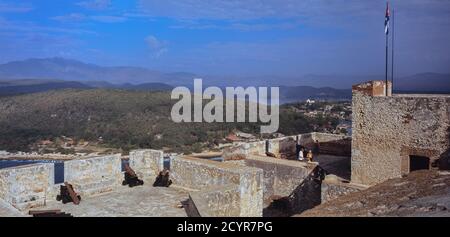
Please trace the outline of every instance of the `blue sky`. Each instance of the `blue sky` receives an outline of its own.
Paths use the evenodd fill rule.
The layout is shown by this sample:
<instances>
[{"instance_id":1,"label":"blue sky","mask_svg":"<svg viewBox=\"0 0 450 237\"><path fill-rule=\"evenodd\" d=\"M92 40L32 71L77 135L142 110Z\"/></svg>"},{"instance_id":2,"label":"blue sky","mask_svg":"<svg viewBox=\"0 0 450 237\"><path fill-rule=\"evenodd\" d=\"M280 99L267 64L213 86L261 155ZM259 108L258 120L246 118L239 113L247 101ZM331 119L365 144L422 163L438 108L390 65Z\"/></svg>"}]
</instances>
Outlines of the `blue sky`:
<instances>
[{"instance_id":1,"label":"blue sky","mask_svg":"<svg viewBox=\"0 0 450 237\"><path fill-rule=\"evenodd\" d=\"M176 72L180 71L214 75L254 76L273 75L289 77L310 74L321 74L382 75L384 71L384 22L385 0L250 0L244 1L226 0L126 0L47 0L25 1L0 0L0 63L30 58L63 57L106 66L139 66L161 71ZM391 4L396 8L397 46L397 72L402 75L424 72L450 73L450 0L393 0Z\"/></svg>"}]
</instances>

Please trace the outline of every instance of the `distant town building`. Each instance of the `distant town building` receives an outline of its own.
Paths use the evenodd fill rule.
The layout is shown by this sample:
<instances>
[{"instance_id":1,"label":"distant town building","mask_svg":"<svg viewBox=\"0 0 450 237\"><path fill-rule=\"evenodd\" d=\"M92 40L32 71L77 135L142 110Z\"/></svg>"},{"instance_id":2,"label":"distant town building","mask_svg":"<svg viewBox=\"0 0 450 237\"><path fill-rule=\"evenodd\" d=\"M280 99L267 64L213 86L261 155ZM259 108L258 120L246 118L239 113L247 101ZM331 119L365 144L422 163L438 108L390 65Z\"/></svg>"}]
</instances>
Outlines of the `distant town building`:
<instances>
[{"instance_id":1,"label":"distant town building","mask_svg":"<svg viewBox=\"0 0 450 237\"><path fill-rule=\"evenodd\" d=\"M314 104L315 102L315 100L309 99L307 99L306 102L308 104Z\"/></svg>"}]
</instances>

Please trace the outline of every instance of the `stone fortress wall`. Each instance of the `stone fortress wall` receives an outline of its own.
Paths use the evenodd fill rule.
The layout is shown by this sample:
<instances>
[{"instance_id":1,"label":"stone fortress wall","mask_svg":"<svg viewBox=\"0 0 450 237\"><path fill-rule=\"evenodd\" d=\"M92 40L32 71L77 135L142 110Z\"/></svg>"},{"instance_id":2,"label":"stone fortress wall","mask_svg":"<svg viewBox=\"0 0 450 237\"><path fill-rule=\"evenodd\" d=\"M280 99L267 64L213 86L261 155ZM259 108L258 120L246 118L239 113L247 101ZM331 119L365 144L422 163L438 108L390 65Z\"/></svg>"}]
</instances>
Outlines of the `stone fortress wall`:
<instances>
[{"instance_id":1,"label":"stone fortress wall","mask_svg":"<svg viewBox=\"0 0 450 237\"><path fill-rule=\"evenodd\" d=\"M147 183L153 183L158 175L160 171L164 170L164 155L162 151L147 149L143 150L136 150L130 151L129 156L129 166L134 170L136 174L140 177Z\"/></svg>"},{"instance_id":2,"label":"stone fortress wall","mask_svg":"<svg viewBox=\"0 0 450 237\"><path fill-rule=\"evenodd\" d=\"M11 168L0 169L0 200L10 205L19 210L24 210L45 205L46 200L48 196L48 191L51 190L54 183L54 164L36 164L34 165L29 165Z\"/></svg>"},{"instance_id":3,"label":"stone fortress wall","mask_svg":"<svg viewBox=\"0 0 450 237\"><path fill-rule=\"evenodd\" d=\"M275 200L284 199L284 204L288 215L296 214L320 204L320 198L321 172L323 172L320 168L317 163L305 163L292 160L278 159L265 156L253 155L248 155L244 161L246 166L258 168L263 171L263 199L266 208Z\"/></svg>"},{"instance_id":4,"label":"stone fortress wall","mask_svg":"<svg viewBox=\"0 0 450 237\"><path fill-rule=\"evenodd\" d=\"M351 178L352 182L367 185L373 185L391 178L400 177L410 172L410 155L422 156L430 158L430 168L437 167L448 169L449 152L450 144L450 95L391 95L391 87L389 83L388 92L389 96L385 96L385 83L381 81L373 81L353 86L353 95L352 104L353 118L352 129L353 133L352 142L352 159L351 163L352 171Z\"/></svg>"},{"instance_id":5,"label":"stone fortress wall","mask_svg":"<svg viewBox=\"0 0 450 237\"><path fill-rule=\"evenodd\" d=\"M313 150L315 140L319 142L321 154L330 154L338 156L351 156L351 137L342 135L320 133L312 132L314 133L301 134L292 136L288 136L280 138L270 139L264 141L248 142L238 142L224 149L224 159L232 159L236 156L240 156L245 157L249 155L265 155L267 151L273 154L279 158L290 158L294 157L296 150L296 145L297 141L308 150Z\"/></svg>"},{"instance_id":6,"label":"stone fortress wall","mask_svg":"<svg viewBox=\"0 0 450 237\"><path fill-rule=\"evenodd\" d=\"M298 211L318 202L306 199L312 183L310 180L316 168L315 164L300 164L299 162L276 159L268 157L248 156L242 165L231 162L220 162L184 156L182 157L172 157L170 164L171 169L170 173L173 184L170 188L180 188L189 192L189 199L185 208L188 214L192 216L262 216L268 200L274 196L290 197L290 205ZM59 192L60 184L54 184L54 164L36 164L0 170L0 200L25 213L31 208L45 207L47 201L54 201ZM64 180L72 184L75 190L84 198L89 198L104 193L110 192L119 188L123 179L120 154L72 160L64 163ZM164 157L162 151L148 150L137 150L130 152L129 161L130 167L135 170L137 174L151 185L159 172L163 170ZM319 190L315 185L314 191Z\"/></svg>"},{"instance_id":7,"label":"stone fortress wall","mask_svg":"<svg viewBox=\"0 0 450 237\"><path fill-rule=\"evenodd\" d=\"M0 169L0 200L24 212L31 208L45 206L46 201L55 200L60 188L60 184L55 184L54 177L54 164L48 163L43 164L35 164L4 169ZM89 197L114 190L121 186L123 178L123 173L121 170L121 156L119 155L112 155L72 160L64 162L64 181L68 182L73 185L75 191L83 197ZM135 151L130 154L130 166L138 172L145 180L153 182L159 172L163 170L163 155L161 151L145 150Z\"/></svg>"},{"instance_id":8,"label":"stone fortress wall","mask_svg":"<svg viewBox=\"0 0 450 237\"><path fill-rule=\"evenodd\" d=\"M197 214L201 216L262 216L263 202L263 172L259 169L222 162L213 161L191 157L173 157L170 162L171 170L171 177L174 186L191 190L189 203L190 207L195 212L187 214L195 216Z\"/></svg>"},{"instance_id":9,"label":"stone fortress wall","mask_svg":"<svg viewBox=\"0 0 450 237\"><path fill-rule=\"evenodd\" d=\"M100 157L88 158L90 159L73 160L64 162L64 180L72 184L74 189L82 196L90 196L114 190L116 187L121 185L122 178L123 178L121 170L121 156L120 155L115 155Z\"/></svg>"}]
</instances>

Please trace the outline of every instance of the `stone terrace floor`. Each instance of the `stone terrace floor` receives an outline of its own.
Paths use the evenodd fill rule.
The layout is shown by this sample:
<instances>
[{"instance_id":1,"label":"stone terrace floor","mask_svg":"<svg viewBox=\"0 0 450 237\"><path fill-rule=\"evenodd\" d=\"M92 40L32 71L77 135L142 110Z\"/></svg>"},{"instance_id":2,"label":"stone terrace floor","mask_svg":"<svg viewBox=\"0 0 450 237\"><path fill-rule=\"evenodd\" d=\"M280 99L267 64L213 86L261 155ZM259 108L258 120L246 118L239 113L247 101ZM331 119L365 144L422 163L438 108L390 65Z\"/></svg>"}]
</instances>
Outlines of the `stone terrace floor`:
<instances>
[{"instance_id":1,"label":"stone terrace floor","mask_svg":"<svg viewBox=\"0 0 450 237\"><path fill-rule=\"evenodd\" d=\"M14 208L10 206L2 201L0 201L0 217L17 217L24 216L24 215Z\"/></svg>"},{"instance_id":2,"label":"stone terrace floor","mask_svg":"<svg viewBox=\"0 0 450 237\"><path fill-rule=\"evenodd\" d=\"M174 188L165 188L153 187L149 185L145 185L131 188L124 186L115 191L91 197L82 198L80 205L74 205L73 203L63 204L61 202L53 201L48 202L45 207L36 208L32 210L46 210L59 209L64 212L69 213L76 217L186 217L187 215L184 208L176 207L183 201L188 200L188 192Z\"/></svg>"}]
</instances>

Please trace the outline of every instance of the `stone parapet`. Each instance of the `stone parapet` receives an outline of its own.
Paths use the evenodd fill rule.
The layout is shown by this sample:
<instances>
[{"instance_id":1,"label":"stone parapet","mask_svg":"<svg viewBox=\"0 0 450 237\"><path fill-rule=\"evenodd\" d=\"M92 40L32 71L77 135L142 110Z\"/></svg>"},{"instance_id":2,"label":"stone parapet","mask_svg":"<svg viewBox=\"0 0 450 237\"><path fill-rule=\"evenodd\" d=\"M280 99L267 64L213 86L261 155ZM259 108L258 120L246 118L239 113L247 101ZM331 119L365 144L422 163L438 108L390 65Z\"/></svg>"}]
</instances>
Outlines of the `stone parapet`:
<instances>
[{"instance_id":1,"label":"stone parapet","mask_svg":"<svg viewBox=\"0 0 450 237\"><path fill-rule=\"evenodd\" d=\"M189 216L194 217L235 217L240 216L240 197L239 190L237 185L228 185L226 186L211 186L205 189L198 192L192 192L189 196L188 204L186 209Z\"/></svg>"},{"instance_id":2,"label":"stone parapet","mask_svg":"<svg viewBox=\"0 0 450 237\"><path fill-rule=\"evenodd\" d=\"M187 189L196 192L200 192L197 196L198 198L209 197L209 195L203 195L204 190L210 190L210 187L219 187L223 186L234 185L239 192L239 216L262 216L263 200L263 171L260 169L213 161L189 157L171 157L171 177L174 186ZM227 200L231 203L235 201L234 199ZM211 211L211 213L220 213L215 211ZM222 197L221 201L225 201ZM207 205L213 205L211 203Z\"/></svg>"},{"instance_id":3,"label":"stone parapet","mask_svg":"<svg viewBox=\"0 0 450 237\"><path fill-rule=\"evenodd\" d=\"M144 182L154 182L160 171L164 170L164 161L163 152L156 150L151 150L134 150L130 152L129 159L129 164L131 168L135 171L139 178L144 180Z\"/></svg>"},{"instance_id":4,"label":"stone parapet","mask_svg":"<svg viewBox=\"0 0 450 237\"><path fill-rule=\"evenodd\" d=\"M302 134L267 140L254 142L236 143L232 146L225 148L223 156L225 160L232 160L236 157L245 157L251 155L265 155L267 151L273 154L278 158L291 158L295 156L296 152L296 144L298 139L299 144L310 150L314 149L314 145L315 141L318 141L320 146L320 153L341 156L351 156L351 137L347 136L333 134L312 132L312 133Z\"/></svg>"},{"instance_id":5,"label":"stone parapet","mask_svg":"<svg viewBox=\"0 0 450 237\"><path fill-rule=\"evenodd\" d=\"M111 191L121 184L123 177L121 170L121 154L113 155L99 157L95 157L79 160L66 161L64 167L64 177L65 181L73 185L76 192L83 196L90 196Z\"/></svg>"},{"instance_id":6,"label":"stone parapet","mask_svg":"<svg viewBox=\"0 0 450 237\"><path fill-rule=\"evenodd\" d=\"M35 207L44 206L47 199L47 193L54 183L54 164L34 164L32 165L28 165L17 167L1 169L0 172L0 199L22 211Z\"/></svg>"}]
</instances>

